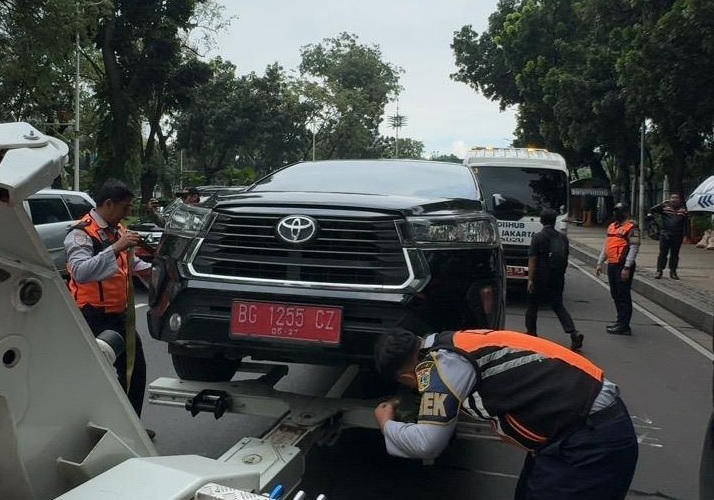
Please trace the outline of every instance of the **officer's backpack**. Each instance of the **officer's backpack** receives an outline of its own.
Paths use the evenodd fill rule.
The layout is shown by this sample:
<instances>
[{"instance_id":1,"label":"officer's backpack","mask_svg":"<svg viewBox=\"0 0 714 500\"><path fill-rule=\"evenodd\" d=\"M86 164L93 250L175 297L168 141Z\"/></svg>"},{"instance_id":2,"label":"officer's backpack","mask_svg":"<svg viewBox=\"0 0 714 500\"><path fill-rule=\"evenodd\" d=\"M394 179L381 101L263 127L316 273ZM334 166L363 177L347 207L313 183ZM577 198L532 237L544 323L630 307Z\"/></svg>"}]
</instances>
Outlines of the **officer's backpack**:
<instances>
[{"instance_id":1,"label":"officer's backpack","mask_svg":"<svg viewBox=\"0 0 714 500\"><path fill-rule=\"evenodd\" d=\"M565 237L559 233L549 234L549 246L548 261L550 269L555 273L564 273L567 267L568 263Z\"/></svg>"}]
</instances>

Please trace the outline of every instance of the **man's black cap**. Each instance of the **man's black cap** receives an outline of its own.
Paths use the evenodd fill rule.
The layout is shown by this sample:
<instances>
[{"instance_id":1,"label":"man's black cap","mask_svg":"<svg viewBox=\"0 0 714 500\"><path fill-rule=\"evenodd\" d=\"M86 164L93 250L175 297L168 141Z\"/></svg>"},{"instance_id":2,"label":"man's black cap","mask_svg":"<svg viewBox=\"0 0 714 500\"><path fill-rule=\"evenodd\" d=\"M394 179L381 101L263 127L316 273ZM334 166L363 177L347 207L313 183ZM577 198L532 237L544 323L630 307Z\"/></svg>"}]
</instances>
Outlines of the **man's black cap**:
<instances>
[{"instance_id":1,"label":"man's black cap","mask_svg":"<svg viewBox=\"0 0 714 500\"><path fill-rule=\"evenodd\" d=\"M193 195L198 195L200 194L197 188L193 187L188 187L190 188L185 188L181 191L174 194L178 197L182 197L182 198Z\"/></svg>"}]
</instances>

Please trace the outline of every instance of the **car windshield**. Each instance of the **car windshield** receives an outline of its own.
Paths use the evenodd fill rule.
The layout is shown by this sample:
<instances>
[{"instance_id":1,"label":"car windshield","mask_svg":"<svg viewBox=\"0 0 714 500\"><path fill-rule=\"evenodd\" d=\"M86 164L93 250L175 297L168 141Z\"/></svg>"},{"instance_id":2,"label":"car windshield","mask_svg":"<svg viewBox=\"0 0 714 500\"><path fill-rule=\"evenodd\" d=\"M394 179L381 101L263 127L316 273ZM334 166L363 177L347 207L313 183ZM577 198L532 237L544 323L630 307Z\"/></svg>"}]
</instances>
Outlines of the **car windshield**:
<instances>
[{"instance_id":1,"label":"car windshield","mask_svg":"<svg viewBox=\"0 0 714 500\"><path fill-rule=\"evenodd\" d=\"M487 208L500 220L518 220L525 216L539 216L543 208L551 208L557 211L567 210L568 194L569 187L565 173L558 170L528 167L522 168L490 166L478 166L475 170L486 201Z\"/></svg>"},{"instance_id":2,"label":"car windshield","mask_svg":"<svg viewBox=\"0 0 714 500\"><path fill-rule=\"evenodd\" d=\"M390 195L432 198L453 198L480 199L480 194L472 174L467 167L453 163L418 161L330 161L295 164L258 181L249 191L291 191Z\"/></svg>"}]
</instances>

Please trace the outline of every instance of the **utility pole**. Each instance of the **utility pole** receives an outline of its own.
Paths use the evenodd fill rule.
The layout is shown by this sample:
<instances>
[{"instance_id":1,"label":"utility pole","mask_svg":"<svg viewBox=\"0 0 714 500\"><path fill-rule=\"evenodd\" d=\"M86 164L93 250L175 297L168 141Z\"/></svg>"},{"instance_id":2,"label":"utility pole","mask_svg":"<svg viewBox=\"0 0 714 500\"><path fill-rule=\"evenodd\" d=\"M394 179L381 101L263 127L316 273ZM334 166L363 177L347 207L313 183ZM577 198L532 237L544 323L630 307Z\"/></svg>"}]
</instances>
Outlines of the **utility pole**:
<instances>
[{"instance_id":1,"label":"utility pole","mask_svg":"<svg viewBox=\"0 0 714 500\"><path fill-rule=\"evenodd\" d=\"M645 180L645 136L646 120L642 121L640 133L640 157L639 180L639 201L638 205L639 209L638 215L638 219L640 230L644 229L644 221L645 215L644 202Z\"/></svg>"},{"instance_id":2,"label":"utility pole","mask_svg":"<svg viewBox=\"0 0 714 500\"><path fill-rule=\"evenodd\" d=\"M402 123L398 123L400 124L396 126L395 131L396 132L395 137L395 158L399 159L399 151L398 147L399 139L399 129ZM399 121L400 121L399 109L399 102L397 99L396 108L396 115Z\"/></svg>"},{"instance_id":3,"label":"utility pole","mask_svg":"<svg viewBox=\"0 0 714 500\"><path fill-rule=\"evenodd\" d=\"M398 146L399 140L399 129L404 126L406 126L407 121L406 117L399 114L399 101L397 98L396 103L396 115L390 116L388 119L391 128L395 129L395 158L399 159L399 150Z\"/></svg>"},{"instance_id":4,"label":"utility pole","mask_svg":"<svg viewBox=\"0 0 714 500\"><path fill-rule=\"evenodd\" d=\"M74 143L74 180L73 187L74 191L79 191L79 161L80 139L80 36L79 31L77 28L75 40L76 44L75 50L76 54L75 94L75 107L74 128L75 132Z\"/></svg>"}]
</instances>

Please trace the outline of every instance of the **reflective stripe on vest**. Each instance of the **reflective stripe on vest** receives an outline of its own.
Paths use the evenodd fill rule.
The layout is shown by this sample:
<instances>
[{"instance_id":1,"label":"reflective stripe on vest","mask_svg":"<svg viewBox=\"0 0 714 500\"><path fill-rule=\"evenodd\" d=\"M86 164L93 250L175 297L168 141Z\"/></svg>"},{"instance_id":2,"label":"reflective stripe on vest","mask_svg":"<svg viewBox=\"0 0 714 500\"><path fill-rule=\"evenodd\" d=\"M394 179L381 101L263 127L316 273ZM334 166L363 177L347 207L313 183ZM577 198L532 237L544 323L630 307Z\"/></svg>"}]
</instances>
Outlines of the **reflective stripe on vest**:
<instances>
[{"instance_id":1,"label":"reflective stripe on vest","mask_svg":"<svg viewBox=\"0 0 714 500\"><path fill-rule=\"evenodd\" d=\"M537 450L553 440L583 425L602 386L604 371L583 356L555 343L513 331L473 330L438 333L428 351L453 350L472 362L477 378L473 391L461 402L461 408L473 417L490 421L496 431L507 441L529 450Z\"/></svg>"},{"instance_id":2,"label":"reflective stripe on vest","mask_svg":"<svg viewBox=\"0 0 714 500\"><path fill-rule=\"evenodd\" d=\"M606 250L607 260L609 264L622 264L625 262L629 248L629 236L635 226L634 222L628 220L618 226L614 222L609 225L607 231L607 237Z\"/></svg>"},{"instance_id":3,"label":"reflective stripe on vest","mask_svg":"<svg viewBox=\"0 0 714 500\"><path fill-rule=\"evenodd\" d=\"M128 284L129 268L127 252L123 251L116 257L119 271L112 276L101 281L93 281L85 283L77 283L73 277L73 272L69 265L67 266L70 277L70 292L80 308L89 305L99 308L103 308L106 313L121 313L126 310L128 298ZM80 222L90 222L86 227L79 228L87 233L93 243L93 255L96 255L116 241L115 236L106 233L88 213ZM118 230L120 234L124 231L120 224Z\"/></svg>"}]
</instances>

